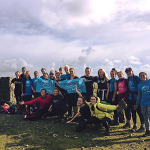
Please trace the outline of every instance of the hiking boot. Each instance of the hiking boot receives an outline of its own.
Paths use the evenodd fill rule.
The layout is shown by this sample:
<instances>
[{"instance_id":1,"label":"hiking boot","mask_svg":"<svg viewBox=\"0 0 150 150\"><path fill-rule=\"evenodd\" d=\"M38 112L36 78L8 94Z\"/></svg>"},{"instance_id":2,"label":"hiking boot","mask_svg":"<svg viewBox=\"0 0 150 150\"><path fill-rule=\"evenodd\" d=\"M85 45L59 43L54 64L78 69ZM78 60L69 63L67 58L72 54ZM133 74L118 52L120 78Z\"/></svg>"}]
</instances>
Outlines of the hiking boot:
<instances>
[{"instance_id":1,"label":"hiking boot","mask_svg":"<svg viewBox=\"0 0 150 150\"><path fill-rule=\"evenodd\" d=\"M136 132L137 130L137 126L135 124L131 130L132 132Z\"/></svg>"},{"instance_id":2,"label":"hiking boot","mask_svg":"<svg viewBox=\"0 0 150 150\"><path fill-rule=\"evenodd\" d=\"M106 136L109 136L110 135L110 131L109 128L106 128L105 133Z\"/></svg>"},{"instance_id":3,"label":"hiking boot","mask_svg":"<svg viewBox=\"0 0 150 150\"><path fill-rule=\"evenodd\" d=\"M124 128L131 128L131 124L130 123L126 123L123 127Z\"/></svg>"},{"instance_id":4,"label":"hiking boot","mask_svg":"<svg viewBox=\"0 0 150 150\"><path fill-rule=\"evenodd\" d=\"M145 137L150 136L150 131L146 131L146 133L142 136Z\"/></svg>"},{"instance_id":5,"label":"hiking boot","mask_svg":"<svg viewBox=\"0 0 150 150\"><path fill-rule=\"evenodd\" d=\"M142 126L136 131L140 133L145 131L145 127L143 126Z\"/></svg>"}]
</instances>

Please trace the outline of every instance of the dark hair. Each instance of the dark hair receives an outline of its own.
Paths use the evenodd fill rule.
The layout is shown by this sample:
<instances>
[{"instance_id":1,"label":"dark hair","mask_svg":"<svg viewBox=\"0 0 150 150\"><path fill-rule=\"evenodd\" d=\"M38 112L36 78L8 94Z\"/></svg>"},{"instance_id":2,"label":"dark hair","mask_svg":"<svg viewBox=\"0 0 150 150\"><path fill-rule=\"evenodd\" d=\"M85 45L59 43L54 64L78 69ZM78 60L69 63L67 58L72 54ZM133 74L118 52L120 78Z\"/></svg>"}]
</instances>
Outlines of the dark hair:
<instances>
[{"instance_id":1,"label":"dark hair","mask_svg":"<svg viewBox=\"0 0 150 150\"><path fill-rule=\"evenodd\" d=\"M86 97L84 96L80 96L77 98L81 98L84 104L85 104Z\"/></svg>"},{"instance_id":2,"label":"dark hair","mask_svg":"<svg viewBox=\"0 0 150 150\"><path fill-rule=\"evenodd\" d=\"M24 69L26 69L26 67L22 67L22 71Z\"/></svg>"},{"instance_id":3,"label":"dark hair","mask_svg":"<svg viewBox=\"0 0 150 150\"><path fill-rule=\"evenodd\" d=\"M86 67L85 70L88 69L92 70L91 69L90 67Z\"/></svg>"},{"instance_id":4,"label":"dark hair","mask_svg":"<svg viewBox=\"0 0 150 150\"><path fill-rule=\"evenodd\" d=\"M90 98L91 100L91 97L95 97L97 102L98 98L94 95L91 95Z\"/></svg>"},{"instance_id":5,"label":"dark hair","mask_svg":"<svg viewBox=\"0 0 150 150\"><path fill-rule=\"evenodd\" d=\"M41 71L43 70L47 70L44 68L42 68Z\"/></svg>"},{"instance_id":6,"label":"dark hair","mask_svg":"<svg viewBox=\"0 0 150 150\"><path fill-rule=\"evenodd\" d=\"M146 79L148 79L148 77L146 72L140 72L139 75L139 77L142 73L146 75L147 77Z\"/></svg>"},{"instance_id":7,"label":"dark hair","mask_svg":"<svg viewBox=\"0 0 150 150\"><path fill-rule=\"evenodd\" d=\"M46 89L41 89L41 91L44 90L46 94Z\"/></svg>"},{"instance_id":8,"label":"dark hair","mask_svg":"<svg viewBox=\"0 0 150 150\"><path fill-rule=\"evenodd\" d=\"M64 69L65 68L61 67L60 66L59 71Z\"/></svg>"}]
</instances>

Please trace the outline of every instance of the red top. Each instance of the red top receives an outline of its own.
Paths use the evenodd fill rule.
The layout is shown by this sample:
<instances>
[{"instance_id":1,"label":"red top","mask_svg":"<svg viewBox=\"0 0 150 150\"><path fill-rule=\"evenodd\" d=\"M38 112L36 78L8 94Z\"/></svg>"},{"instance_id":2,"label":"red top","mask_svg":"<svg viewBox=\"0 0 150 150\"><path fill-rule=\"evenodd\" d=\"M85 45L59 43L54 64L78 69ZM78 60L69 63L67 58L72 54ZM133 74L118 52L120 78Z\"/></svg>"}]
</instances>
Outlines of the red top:
<instances>
[{"instance_id":1,"label":"red top","mask_svg":"<svg viewBox=\"0 0 150 150\"><path fill-rule=\"evenodd\" d=\"M44 107L45 104L50 104L50 106L52 102L52 98L51 95L47 94L45 97L45 99L41 96L36 98L36 99L26 102L24 102L24 105L31 105L39 103L40 105L40 109Z\"/></svg>"},{"instance_id":2,"label":"red top","mask_svg":"<svg viewBox=\"0 0 150 150\"><path fill-rule=\"evenodd\" d=\"M5 106L1 105L1 106L4 110L4 111L8 112L7 108Z\"/></svg>"}]
</instances>

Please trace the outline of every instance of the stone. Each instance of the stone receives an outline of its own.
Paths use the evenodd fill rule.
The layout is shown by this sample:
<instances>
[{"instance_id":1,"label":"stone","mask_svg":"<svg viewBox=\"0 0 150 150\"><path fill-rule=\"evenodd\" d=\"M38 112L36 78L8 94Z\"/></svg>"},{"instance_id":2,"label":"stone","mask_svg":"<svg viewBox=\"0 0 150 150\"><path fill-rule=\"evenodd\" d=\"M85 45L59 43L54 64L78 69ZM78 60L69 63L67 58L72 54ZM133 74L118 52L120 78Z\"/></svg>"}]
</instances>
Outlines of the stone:
<instances>
[{"instance_id":1,"label":"stone","mask_svg":"<svg viewBox=\"0 0 150 150\"><path fill-rule=\"evenodd\" d=\"M12 91L9 87L9 85L11 81L13 78L14 77L1 77L0 80L0 102L9 102L13 104L16 104L16 99L15 98L14 91ZM12 85L13 89L15 86L13 83Z\"/></svg>"}]
</instances>

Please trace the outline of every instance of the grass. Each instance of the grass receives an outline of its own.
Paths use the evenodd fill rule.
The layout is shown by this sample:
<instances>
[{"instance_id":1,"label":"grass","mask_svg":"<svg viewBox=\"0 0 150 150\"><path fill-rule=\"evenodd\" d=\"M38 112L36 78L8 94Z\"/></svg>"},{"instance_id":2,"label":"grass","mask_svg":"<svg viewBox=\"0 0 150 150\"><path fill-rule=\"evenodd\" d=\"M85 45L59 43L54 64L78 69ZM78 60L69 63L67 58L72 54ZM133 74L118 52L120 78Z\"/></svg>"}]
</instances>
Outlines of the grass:
<instances>
[{"instance_id":1,"label":"grass","mask_svg":"<svg viewBox=\"0 0 150 150\"><path fill-rule=\"evenodd\" d=\"M0 114L0 150L100 150L111 150L109 149L116 150L146 150L150 149L150 137L142 137L143 133L133 133L126 129L121 128L125 124L121 124L118 126L113 126L109 129L111 129L111 136L104 136L104 130L93 130L86 128L83 132L79 133L75 132L76 124L77 123L65 124L65 122L59 123L53 123L53 119L48 118L47 120L27 121L23 120L23 115L16 115ZM96 96L96 91L97 85L94 85L94 93ZM138 128L140 125L138 117Z\"/></svg>"},{"instance_id":2,"label":"grass","mask_svg":"<svg viewBox=\"0 0 150 150\"><path fill-rule=\"evenodd\" d=\"M89 130L89 128L85 129L82 133L75 132L76 123L67 124L63 123L53 123L53 119L42 120L36 121L27 121L23 120L23 115L16 115L0 114L0 150L8 150L12 149L17 150L81 150L81 149L85 150L112 149L116 150L120 149L124 150L125 149L150 149L150 137L142 137L143 133L132 133L127 129L122 128L123 124L116 126L111 127L111 136L104 136L104 131L98 130L97 131L93 130ZM139 121L138 124L139 127Z\"/></svg>"}]
</instances>

